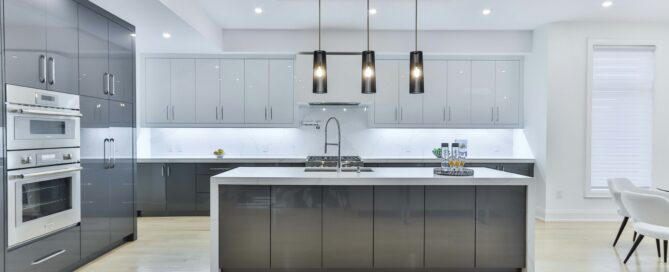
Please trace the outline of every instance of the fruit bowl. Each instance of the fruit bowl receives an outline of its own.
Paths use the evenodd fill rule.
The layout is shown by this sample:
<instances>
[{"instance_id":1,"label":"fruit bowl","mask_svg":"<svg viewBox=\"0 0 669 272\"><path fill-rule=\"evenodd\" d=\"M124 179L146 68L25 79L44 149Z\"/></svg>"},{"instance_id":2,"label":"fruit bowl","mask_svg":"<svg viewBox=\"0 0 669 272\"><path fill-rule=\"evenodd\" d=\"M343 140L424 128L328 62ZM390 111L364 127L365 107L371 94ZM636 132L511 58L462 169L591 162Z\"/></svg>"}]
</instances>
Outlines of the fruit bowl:
<instances>
[{"instance_id":1,"label":"fruit bowl","mask_svg":"<svg viewBox=\"0 0 669 272\"><path fill-rule=\"evenodd\" d=\"M218 149L213 152L213 154L218 158L223 158L225 154L225 151L222 149Z\"/></svg>"}]
</instances>

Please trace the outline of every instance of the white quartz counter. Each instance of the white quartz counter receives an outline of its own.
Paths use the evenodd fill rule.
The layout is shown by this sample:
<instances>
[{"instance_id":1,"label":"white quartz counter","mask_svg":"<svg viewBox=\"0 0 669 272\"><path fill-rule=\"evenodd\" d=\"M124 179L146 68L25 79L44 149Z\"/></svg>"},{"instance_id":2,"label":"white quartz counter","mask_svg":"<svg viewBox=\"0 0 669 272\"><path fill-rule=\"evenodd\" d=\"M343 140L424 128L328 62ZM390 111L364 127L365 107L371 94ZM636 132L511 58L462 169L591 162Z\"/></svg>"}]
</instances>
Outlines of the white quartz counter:
<instances>
[{"instance_id":1,"label":"white quartz counter","mask_svg":"<svg viewBox=\"0 0 669 272\"><path fill-rule=\"evenodd\" d=\"M454 177L442 176L433 174L433 168L426 167L422 168L398 168L392 167L372 168L373 172L344 172L340 173L334 172L305 172L303 167L240 167L215 176L211 178L212 184L227 185L529 185L532 181L531 177L485 168L474 168L474 176L466 177Z\"/></svg>"},{"instance_id":2,"label":"white quartz counter","mask_svg":"<svg viewBox=\"0 0 669 272\"><path fill-rule=\"evenodd\" d=\"M307 157L232 157L216 158L213 156L204 156L200 157L196 156L188 157L152 157L138 158L137 163L304 163ZM439 163L440 159L428 157L396 157L392 158L378 157L362 157L364 163ZM478 158L474 157L467 160L470 163L534 163L536 159L521 157L496 157Z\"/></svg>"}]
</instances>

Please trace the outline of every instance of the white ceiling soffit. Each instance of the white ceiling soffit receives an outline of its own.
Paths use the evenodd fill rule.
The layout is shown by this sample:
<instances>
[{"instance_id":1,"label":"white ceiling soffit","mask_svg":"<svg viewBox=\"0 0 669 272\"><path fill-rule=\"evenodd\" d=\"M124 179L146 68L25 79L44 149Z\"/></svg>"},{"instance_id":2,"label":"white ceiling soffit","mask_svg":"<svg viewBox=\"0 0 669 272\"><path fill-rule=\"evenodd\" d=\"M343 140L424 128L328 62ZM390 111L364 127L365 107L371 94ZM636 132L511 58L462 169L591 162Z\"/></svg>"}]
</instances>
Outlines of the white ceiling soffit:
<instances>
[{"instance_id":1,"label":"white ceiling soffit","mask_svg":"<svg viewBox=\"0 0 669 272\"><path fill-rule=\"evenodd\" d=\"M136 29L136 49L140 53L222 53L221 45L220 28L216 26L219 37L212 37L206 29L206 23L192 21L192 16L197 15L196 11L188 10L175 14L167 5L172 6L173 3L164 4L158 0L91 0L92 2L134 25ZM172 38L166 39L161 36L166 32L170 33ZM180 16L190 18L188 22ZM187 3L192 1L180 0ZM168 0L164 2L176 2Z\"/></svg>"},{"instance_id":2,"label":"white ceiling soffit","mask_svg":"<svg viewBox=\"0 0 669 272\"><path fill-rule=\"evenodd\" d=\"M613 0L614 4L608 8L601 7L604 0L506 0L502 1L480 0L419 0L419 28L429 30L532 30L543 24L564 21L624 21L647 22L669 22L669 0ZM318 0L191 0L200 5L203 11L223 29L312 29L317 27L318 17ZM372 29L391 30L406 30L414 28L414 0L370 0L370 6L378 12L370 18ZM366 0L322 0L322 19L323 27L333 29L361 29L365 27ZM488 16L482 15L482 9L491 9L492 13ZM264 12L258 16L253 10L260 6Z\"/></svg>"}]
</instances>

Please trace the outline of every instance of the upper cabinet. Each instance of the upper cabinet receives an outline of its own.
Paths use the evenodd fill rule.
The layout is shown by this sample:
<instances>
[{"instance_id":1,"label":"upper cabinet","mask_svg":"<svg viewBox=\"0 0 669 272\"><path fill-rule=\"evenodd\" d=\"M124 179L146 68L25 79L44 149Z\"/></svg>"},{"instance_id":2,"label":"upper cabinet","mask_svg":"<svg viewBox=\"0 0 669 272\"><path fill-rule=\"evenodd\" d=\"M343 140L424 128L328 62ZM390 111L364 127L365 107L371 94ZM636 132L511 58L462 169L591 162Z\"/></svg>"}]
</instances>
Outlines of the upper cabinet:
<instances>
[{"instance_id":1,"label":"upper cabinet","mask_svg":"<svg viewBox=\"0 0 669 272\"><path fill-rule=\"evenodd\" d=\"M77 5L74 1L68 0L4 0L6 65L6 82L9 84L75 94L79 93L78 78Z\"/></svg>"},{"instance_id":2,"label":"upper cabinet","mask_svg":"<svg viewBox=\"0 0 669 272\"><path fill-rule=\"evenodd\" d=\"M231 58L215 59L211 58L183 59L156 58L150 57L145 60L145 123L150 126L229 127L273 127L292 126L294 122L294 99L293 95L294 73L294 59L280 58L276 59L266 58Z\"/></svg>"},{"instance_id":3,"label":"upper cabinet","mask_svg":"<svg viewBox=\"0 0 669 272\"><path fill-rule=\"evenodd\" d=\"M87 8L79 6L79 63L80 73L79 78L80 94L93 97L104 98L126 102L134 102L133 88L134 82L134 43L131 31L118 24Z\"/></svg>"},{"instance_id":4,"label":"upper cabinet","mask_svg":"<svg viewBox=\"0 0 669 272\"><path fill-rule=\"evenodd\" d=\"M408 90L408 62L401 60L377 60L377 92L374 99L373 125L377 127L440 127L463 128L516 128L521 126L522 103L521 60L426 60L424 64L425 82L425 94L410 94Z\"/></svg>"},{"instance_id":5,"label":"upper cabinet","mask_svg":"<svg viewBox=\"0 0 669 272\"><path fill-rule=\"evenodd\" d=\"M360 55L339 55L331 54L327 56L328 94L315 94L312 92L313 86L313 54L300 54L296 56L295 65L295 87L296 99L298 103L321 102L357 102L365 104L369 104L373 99L372 95L361 93L362 68L362 59Z\"/></svg>"}]
</instances>

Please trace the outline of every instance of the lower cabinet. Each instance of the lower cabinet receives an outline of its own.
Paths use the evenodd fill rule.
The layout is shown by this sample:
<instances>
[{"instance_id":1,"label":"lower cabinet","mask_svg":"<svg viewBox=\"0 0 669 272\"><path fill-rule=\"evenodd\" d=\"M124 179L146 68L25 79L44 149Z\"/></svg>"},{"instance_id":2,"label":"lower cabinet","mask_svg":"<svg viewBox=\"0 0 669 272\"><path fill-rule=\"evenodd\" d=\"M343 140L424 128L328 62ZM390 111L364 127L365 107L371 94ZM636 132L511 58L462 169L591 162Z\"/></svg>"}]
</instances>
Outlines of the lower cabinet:
<instances>
[{"instance_id":1,"label":"lower cabinet","mask_svg":"<svg viewBox=\"0 0 669 272\"><path fill-rule=\"evenodd\" d=\"M195 171L195 164L168 164L166 167L165 193L166 197L166 210L169 215L179 216L180 215L190 215L196 210Z\"/></svg>"},{"instance_id":2,"label":"lower cabinet","mask_svg":"<svg viewBox=\"0 0 669 272\"><path fill-rule=\"evenodd\" d=\"M5 262L6 271L11 272L47 272L72 270L72 266L76 264L80 259L80 227L74 227L66 230L30 244L11 250L7 253Z\"/></svg>"},{"instance_id":3,"label":"lower cabinet","mask_svg":"<svg viewBox=\"0 0 669 272\"><path fill-rule=\"evenodd\" d=\"M183 163L172 163L170 164L138 164L137 199L138 204L137 209L142 216L182 216L205 215L209 215L209 179L213 174L209 175L205 174L197 174L197 169L200 165Z\"/></svg>"},{"instance_id":4,"label":"lower cabinet","mask_svg":"<svg viewBox=\"0 0 669 272\"><path fill-rule=\"evenodd\" d=\"M224 271L420 271L433 271L515 271L526 266L526 187L522 186L258 186L232 186L222 185L219 191L219 266Z\"/></svg>"}]
</instances>

